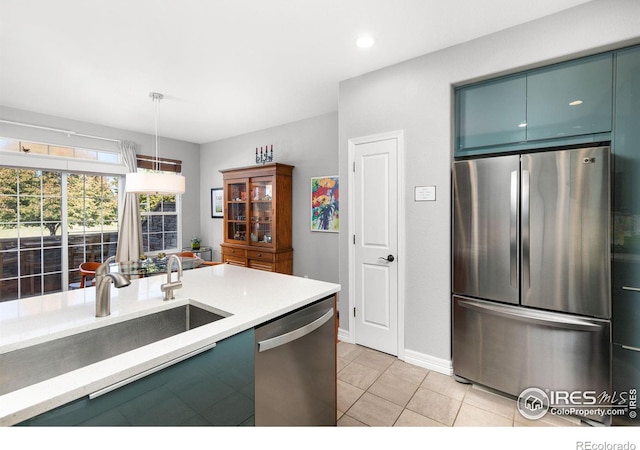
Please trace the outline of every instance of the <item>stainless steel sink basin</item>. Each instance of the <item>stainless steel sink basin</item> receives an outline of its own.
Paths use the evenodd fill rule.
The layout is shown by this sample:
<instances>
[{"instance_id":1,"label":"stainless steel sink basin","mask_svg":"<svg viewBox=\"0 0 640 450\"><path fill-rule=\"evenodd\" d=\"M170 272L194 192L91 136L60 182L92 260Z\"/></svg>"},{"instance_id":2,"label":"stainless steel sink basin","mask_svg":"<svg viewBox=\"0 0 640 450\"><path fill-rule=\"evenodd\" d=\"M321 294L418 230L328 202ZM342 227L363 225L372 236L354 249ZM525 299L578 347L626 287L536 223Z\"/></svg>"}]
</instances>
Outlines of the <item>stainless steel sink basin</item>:
<instances>
[{"instance_id":1,"label":"stainless steel sink basin","mask_svg":"<svg viewBox=\"0 0 640 450\"><path fill-rule=\"evenodd\" d=\"M31 385L160 340L173 336L224 318L224 316L216 314L193 305L189 304L124 321L13 351L0 355L0 395Z\"/></svg>"}]
</instances>

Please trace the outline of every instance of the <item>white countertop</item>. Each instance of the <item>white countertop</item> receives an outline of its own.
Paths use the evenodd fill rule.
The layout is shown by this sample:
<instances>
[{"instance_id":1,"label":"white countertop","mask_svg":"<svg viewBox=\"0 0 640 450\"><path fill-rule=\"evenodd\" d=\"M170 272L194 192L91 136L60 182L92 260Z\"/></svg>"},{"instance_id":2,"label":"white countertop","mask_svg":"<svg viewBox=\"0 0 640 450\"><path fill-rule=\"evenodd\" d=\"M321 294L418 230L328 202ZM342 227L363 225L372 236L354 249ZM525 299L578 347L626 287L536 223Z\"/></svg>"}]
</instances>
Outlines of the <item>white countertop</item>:
<instances>
[{"instance_id":1,"label":"white countertop","mask_svg":"<svg viewBox=\"0 0 640 450\"><path fill-rule=\"evenodd\" d=\"M5 302L0 302L0 354L28 346L185 304L192 303L228 317L223 319L24 388L0 396L0 426L12 425L113 384L190 352L238 333L339 291L340 285L224 264L185 271L183 275L183 287L175 291L175 300L163 301L160 285L166 281L166 276L156 276L133 280L130 286L118 290L111 285L111 315L103 318L95 318L95 287Z\"/></svg>"}]
</instances>

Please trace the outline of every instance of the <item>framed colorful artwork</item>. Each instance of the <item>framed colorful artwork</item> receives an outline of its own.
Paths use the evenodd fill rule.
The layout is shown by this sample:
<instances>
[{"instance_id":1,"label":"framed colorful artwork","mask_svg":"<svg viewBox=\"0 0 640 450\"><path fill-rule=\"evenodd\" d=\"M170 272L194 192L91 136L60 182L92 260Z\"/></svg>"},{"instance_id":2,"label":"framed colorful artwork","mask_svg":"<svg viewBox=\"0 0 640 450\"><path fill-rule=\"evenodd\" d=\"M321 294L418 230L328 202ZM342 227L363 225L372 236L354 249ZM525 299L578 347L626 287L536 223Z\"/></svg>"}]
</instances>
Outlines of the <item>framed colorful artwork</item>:
<instances>
[{"instance_id":1,"label":"framed colorful artwork","mask_svg":"<svg viewBox=\"0 0 640 450\"><path fill-rule=\"evenodd\" d=\"M322 177L311 177L311 231L332 232L339 232L339 176L324 176Z\"/></svg>"},{"instance_id":2,"label":"framed colorful artwork","mask_svg":"<svg viewBox=\"0 0 640 450\"><path fill-rule=\"evenodd\" d=\"M224 213L223 196L223 188L211 188L211 218L222 218Z\"/></svg>"}]
</instances>

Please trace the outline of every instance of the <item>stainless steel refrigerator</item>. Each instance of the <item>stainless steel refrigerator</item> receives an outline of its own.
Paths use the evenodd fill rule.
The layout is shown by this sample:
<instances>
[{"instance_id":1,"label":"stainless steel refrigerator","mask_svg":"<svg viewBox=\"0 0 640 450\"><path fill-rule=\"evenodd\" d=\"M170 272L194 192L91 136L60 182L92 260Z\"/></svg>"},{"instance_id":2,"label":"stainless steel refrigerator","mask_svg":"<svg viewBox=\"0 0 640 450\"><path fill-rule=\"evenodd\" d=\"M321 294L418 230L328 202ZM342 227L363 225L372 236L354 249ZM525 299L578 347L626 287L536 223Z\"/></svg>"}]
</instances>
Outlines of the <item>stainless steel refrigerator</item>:
<instances>
[{"instance_id":1,"label":"stainless steel refrigerator","mask_svg":"<svg viewBox=\"0 0 640 450\"><path fill-rule=\"evenodd\" d=\"M516 396L529 387L554 390L610 392L611 302L610 245L610 152L607 146L509 155L453 162L453 368L456 376Z\"/></svg>"}]
</instances>

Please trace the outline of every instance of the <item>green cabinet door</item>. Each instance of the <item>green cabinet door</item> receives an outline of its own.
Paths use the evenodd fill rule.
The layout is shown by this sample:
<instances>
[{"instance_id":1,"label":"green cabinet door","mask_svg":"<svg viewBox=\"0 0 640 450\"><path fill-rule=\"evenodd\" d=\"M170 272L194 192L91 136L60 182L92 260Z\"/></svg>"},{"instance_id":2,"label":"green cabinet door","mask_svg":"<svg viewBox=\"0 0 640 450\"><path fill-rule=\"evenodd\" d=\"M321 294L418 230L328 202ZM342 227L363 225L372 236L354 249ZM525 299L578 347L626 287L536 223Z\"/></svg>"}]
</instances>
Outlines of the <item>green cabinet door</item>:
<instances>
[{"instance_id":1,"label":"green cabinet door","mask_svg":"<svg viewBox=\"0 0 640 450\"><path fill-rule=\"evenodd\" d=\"M214 426L254 425L254 331L251 329L221 341L214 348L93 399L85 397L42 414L19 424L25 426Z\"/></svg>"},{"instance_id":2,"label":"green cabinet door","mask_svg":"<svg viewBox=\"0 0 640 450\"><path fill-rule=\"evenodd\" d=\"M612 270L613 285L612 306L613 365L612 370L614 391L627 392L640 386L640 127L640 47L617 51L616 60L615 117L613 139L613 168L614 172L613 197L613 225ZM640 420L627 415L621 418L613 417L614 425L640 425Z\"/></svg>"},{"instance_id":3,"label":"green cabinet door","mask_svg":"<svg viewBox=\"0 0 640 450\"><path fill-rule=\"evenodd\" d=\"M612 271L614 288L613 293L613 328L614 342L640 349L640 46L616 52L616 97L613 151L614 158L613 165L614 170Z\"/></svg>"},{"instance_id":4,"label":"green cabinet door","mask_svg":"<svg viewBox=\"0 0 640 450\"><path fill-rule=\"evenodd\" d=\"M625 398L627 401L636 399L631 399L632 396L637 398L640 379L640 352L622 346L617 344L612 344L613 380L613 391L616 395L617 399ZM634 409L623 410L624 414L612 416L612 425L617 426L640 426L640 419L637 415L637 401L632 405Z\"/></svg>"},{"instance_id":5,"label":"green cabinet door","mask_svg":"<svg viewBox=\"0 0 640 450\"><path fill-rule=\"evenodd\" d=\"M640 263L640 46L617 52L616 77L616 99L614 141L613 145L614 153L614 199L613 203L614 211L614 244L616 249L628 255L635 255L634 259ZM621 283L633 283L636 287L640 287L640 270L633 271L627 270Z\"/></svg>"},{"instance_id":6,"label":"green cabinet door","mask_svg":"<svg viewBox=\"0 0 640 450\"><path fill-rule=\"evenodd\" d=\"M456 93L457 131L456 157L476 153L464 151L469 149L521 142L526 139L526 76L522 74L458 89Z\"/></svg>"},{"instance_id":7,"label":"green cabinet door","mask_svg":"<svg viewBox=\"0 0 640 450\"><path fill-rule=\"evenodd\" d=\"M607 132L612 130L613 57L610 53L563 63L527 73L527 141L552 139Z\"/></svg>"}]
</instances>

